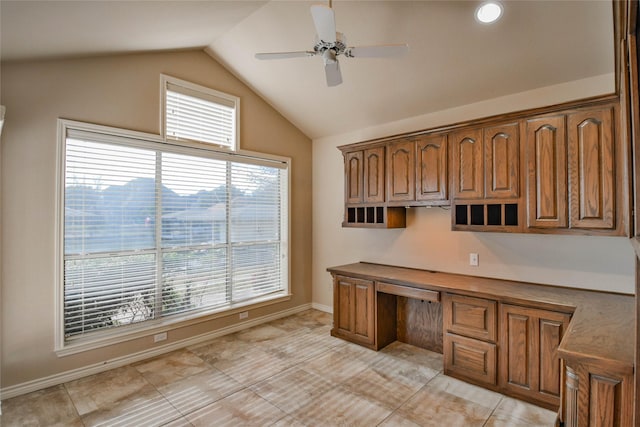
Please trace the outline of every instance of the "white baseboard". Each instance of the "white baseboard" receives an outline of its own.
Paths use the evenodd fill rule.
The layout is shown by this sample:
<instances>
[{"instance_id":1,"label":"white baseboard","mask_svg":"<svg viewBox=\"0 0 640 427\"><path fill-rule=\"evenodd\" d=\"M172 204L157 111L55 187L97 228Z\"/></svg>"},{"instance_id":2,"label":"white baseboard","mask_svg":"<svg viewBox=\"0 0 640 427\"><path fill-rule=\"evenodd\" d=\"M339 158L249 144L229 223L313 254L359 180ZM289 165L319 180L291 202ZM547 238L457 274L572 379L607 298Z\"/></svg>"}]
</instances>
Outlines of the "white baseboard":
<instances>
[{"instance_id":1,"label":"white baseboard","mask_svg":"<svg viewBox=\"0 0 640 427\"><path fill-rule=\"evenodd\" d=\"M328 313L333 314L333 308L334 307L316 303L314 302L315 303L311 303L311 308Z\"/></svg>"},{"instance_id":2,"label":"white baseboard","mask_svg":"<svg viewBox=\"0 0 640 427\"><path fill-rule=\"evenodd\" d=\"M0 397L4 400L85 377L137 362L169 352L204 342L219 337L301 312L315 307L310 302L293 308L239 323L213 331L139 352L64 372L0 389ZM316 309L324 311L321 307Z\"/></svg>"}]
</instances>

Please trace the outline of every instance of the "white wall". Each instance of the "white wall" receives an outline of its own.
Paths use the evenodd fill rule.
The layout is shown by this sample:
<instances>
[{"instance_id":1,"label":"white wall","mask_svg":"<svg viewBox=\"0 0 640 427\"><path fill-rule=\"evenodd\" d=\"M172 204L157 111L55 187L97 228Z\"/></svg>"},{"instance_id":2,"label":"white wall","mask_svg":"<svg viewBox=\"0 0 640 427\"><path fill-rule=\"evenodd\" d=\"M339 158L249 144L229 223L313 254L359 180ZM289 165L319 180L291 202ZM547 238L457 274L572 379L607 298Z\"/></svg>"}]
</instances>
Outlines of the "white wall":
<instances>
[{"instance_id":1,"label":"white wall","mask_svg":"<svg viewBox=\"0 0 640 427\"><path fill-rule=\"evenodd\" d=\"M548 105L613 92L613 75L605 75L538 89L396 122L383 124L356 132L313 140L313 301L316 306L332 307L331 277L326 271L327 267L361 261L365 261L481 276L628 293L634 293L634 254L626 237L563 236L450 231L450 211L439 208L413 208L407 211L407 228L386 230L374 229L342 228L344 191L343 157L337 146L400 133L414 131L476 118ZM479 253L480 266L469 267L469 252Z\"/></svg>"}]
</instances>

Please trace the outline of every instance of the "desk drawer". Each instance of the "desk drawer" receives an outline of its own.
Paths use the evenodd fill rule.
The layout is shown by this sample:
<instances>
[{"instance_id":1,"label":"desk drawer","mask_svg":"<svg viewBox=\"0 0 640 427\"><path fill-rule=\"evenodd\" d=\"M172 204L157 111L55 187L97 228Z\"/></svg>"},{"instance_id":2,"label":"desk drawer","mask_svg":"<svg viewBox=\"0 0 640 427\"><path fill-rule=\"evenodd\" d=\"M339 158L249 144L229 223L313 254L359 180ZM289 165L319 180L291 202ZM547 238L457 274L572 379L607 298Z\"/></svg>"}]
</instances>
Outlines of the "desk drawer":
<instances>
[{"instance_id":1,"label":"desk drawer","mask_svg":"<svg viewBox=\"0 0 640 427\"><path fill-rule=\"evenodd\" d=\"M393 284L381 282L376 282L376 291L384 293L411 298L427 301L436 302L440 302L440 294L438 291L434 291Z\"/></svg>"},{"instance_id":2,"label":"desk drawer","mask_svg":"<svg viewBox=\"0 0 640 427\"><path fill-rule=\"evenodd\" d=\"M451 294L445 294L443 298L443 304L444 326L445 332L450 332L469 337L492 342L495 342L497 338L497 305L496 301L481 298L477 298Z\"/></svg>"}]
</instances>

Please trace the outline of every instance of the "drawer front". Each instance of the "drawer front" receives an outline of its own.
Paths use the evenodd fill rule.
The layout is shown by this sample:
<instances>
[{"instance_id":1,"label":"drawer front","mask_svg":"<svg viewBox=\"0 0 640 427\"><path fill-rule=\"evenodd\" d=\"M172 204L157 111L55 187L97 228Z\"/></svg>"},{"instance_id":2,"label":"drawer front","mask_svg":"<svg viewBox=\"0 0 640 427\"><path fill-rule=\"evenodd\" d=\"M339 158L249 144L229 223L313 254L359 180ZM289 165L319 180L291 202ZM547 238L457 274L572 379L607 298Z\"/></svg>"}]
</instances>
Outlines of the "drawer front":
<instances>
[{"instance_id":1,"label":"drawer front","mask_svg":"<svg viewBox=\"0 0 640 427\"><path fill-rule=\"evenodd\" d=\"M377 282L376 287L377 291L389 294L411 298L427 301L436 302L440 302L440 292L434 291L387 283L381 282Z\"/></svg>"},{"instance_id":2,"label":"drawer front","mask_svg":"<svg viewBox=\"0 0 640 427\"><path fill-rule=\"evenodd\" d=\"M443 298L443 303L444 325L445 331L469 337L488 341L495 342L497 338L497 323L496 319L497 305L496 301L478 298L449 294L445 294Z\"/></svg>"},{"instance_id":3,"label":"drawer front","mask_svg":"<svg viewBox=\"0 0 640 427\"><path fill-rule=\"evenodd\" d=\"M444 340L444 358L445 374L467 378L489 385L496 385L497 372L496 365L496 344L489 343L482 341L447 333Z\"/></svg>"}]
</instances>

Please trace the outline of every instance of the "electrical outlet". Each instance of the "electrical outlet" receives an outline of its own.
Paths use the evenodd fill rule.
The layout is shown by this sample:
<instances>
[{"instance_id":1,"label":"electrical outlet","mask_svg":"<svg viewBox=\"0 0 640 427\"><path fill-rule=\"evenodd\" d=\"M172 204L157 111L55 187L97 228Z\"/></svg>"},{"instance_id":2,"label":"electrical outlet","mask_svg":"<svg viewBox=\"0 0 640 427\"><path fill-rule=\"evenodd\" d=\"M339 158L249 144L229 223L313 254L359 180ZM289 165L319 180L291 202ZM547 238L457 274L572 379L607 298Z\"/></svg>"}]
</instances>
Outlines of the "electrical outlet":
<instances>
[{"instance_id":1,"label":"electrical outlet","mask_svg":"<svg viewBox=\"0 0 640 427\"><path fill-rule=\"evenodd\" d=\"M163 341L167 339L167 332L163 332L154 335L154 342L158 342Z\"/></svg>"},{"instance_id":2,"label":"electrical outlet","mask_svg":"<svg viewBox=\"0 0 640 427\"><path fill-rule=\"evenodd\" d=\"M478 253L470 253L469 256L469 265L472 266L479 266L479 257Z\"/></svg>"},{"instance_id":3,"label":"electrical outlet","mask_svg":"<svg viewBox=\"0 0 640 427\"><path fill-rule=\"evenodd\" d=\"M240 312L239 315L239 319L247 319L249 315L248 311L244 311L246 312Z\"/></svg>"}]
</instances>

